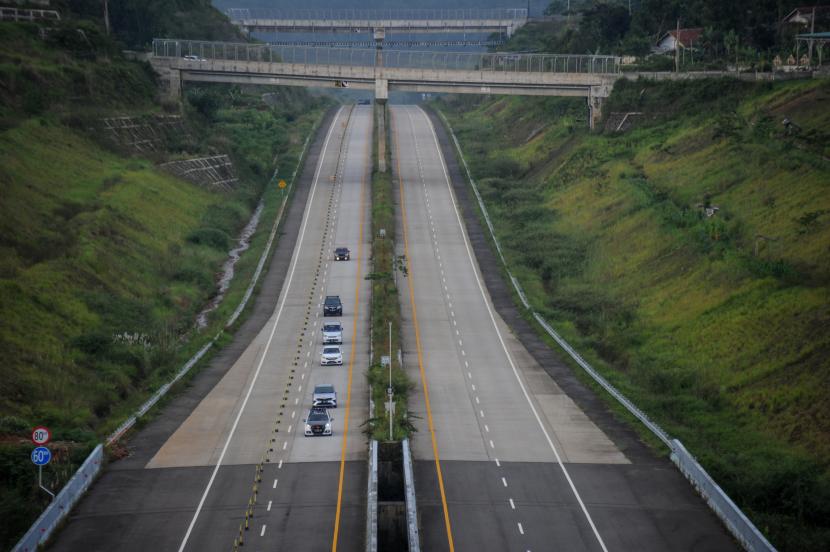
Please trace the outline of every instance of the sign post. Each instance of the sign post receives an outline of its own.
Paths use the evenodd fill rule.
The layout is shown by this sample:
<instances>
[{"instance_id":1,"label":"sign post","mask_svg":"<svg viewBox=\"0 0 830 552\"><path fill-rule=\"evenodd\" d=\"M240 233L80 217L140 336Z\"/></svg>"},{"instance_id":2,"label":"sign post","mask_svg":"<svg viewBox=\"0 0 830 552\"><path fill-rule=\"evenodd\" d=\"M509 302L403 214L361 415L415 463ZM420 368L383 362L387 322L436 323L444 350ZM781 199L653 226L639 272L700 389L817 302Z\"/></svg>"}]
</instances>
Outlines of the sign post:
<instances>
[{"instance_id":1,"label":"sign post","mask_svg":"<svg viewBox=\"0 0 830 552\"><path fill-rule=\"evenodd\" d=\"M56 495L42 485L42 467L50 462L52 455L50 449L44 446L38 446L31 452L31 459L34 464L38 466L38 479L39 487L50 495L54 501L55 496ZM36 431L40 428L36 428Z\"/></svg>"},{"instance_id":2,"label":"sign post","mask_svg":"<svg viewBox=\"0 0 830 552\"><path fill-rule=\"evenodd\" d=\"M281 197L284 202L284 199L285 189L287 185L285 180L284 179L280 179L278 183L278 187L280 188L281 192Z\"/></svg>"},{"instance_id":3,"label":"sign post","mask_svg":"<svg viewBox=\"0 0 830 552\"><path fill-rule=\"evenodd\" d=\"M46 426L38 426L33 429L31 437L32 442L38 446L31 452L31 459L34 464L38 466L38 479L39 487L49 494L54 501L56 495L42 485L42 467L51 461L52 454L49 448L42 446L50 442L51 438L51 432Z\"/></svg>"}]
</instances>

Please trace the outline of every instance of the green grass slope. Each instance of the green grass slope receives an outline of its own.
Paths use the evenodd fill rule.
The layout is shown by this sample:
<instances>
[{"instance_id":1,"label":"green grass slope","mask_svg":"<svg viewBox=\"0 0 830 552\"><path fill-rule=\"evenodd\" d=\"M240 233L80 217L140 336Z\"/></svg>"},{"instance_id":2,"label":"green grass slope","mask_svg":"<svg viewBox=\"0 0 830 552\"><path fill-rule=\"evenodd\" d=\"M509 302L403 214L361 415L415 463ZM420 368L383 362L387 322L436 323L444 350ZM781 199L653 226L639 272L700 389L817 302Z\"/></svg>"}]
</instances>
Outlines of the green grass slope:
<instances>
[{"instance_id":1,"label":"green grass slope","mask_svg":"<svg viewBox=\"0 0 830 552\"><path fill-rule=\"evenodd\" d=\"M502 99L440 105L452 122L496 224L509 264L521 281L534 307L552 320L621 389L697 455L710 472L782 550L826 550L830 544L830 347L830 165L827 155L830 86L825 82L755 85L727 81L659 85L633 82L617 86L606 110L645 112L639 128L624 134L590 134L585 131L585 103L559 99ZM786 116L801 128L787 130L781 122ZM714 216L706 216L706 207L718 207Z\"/></svg>"}]
</instances>

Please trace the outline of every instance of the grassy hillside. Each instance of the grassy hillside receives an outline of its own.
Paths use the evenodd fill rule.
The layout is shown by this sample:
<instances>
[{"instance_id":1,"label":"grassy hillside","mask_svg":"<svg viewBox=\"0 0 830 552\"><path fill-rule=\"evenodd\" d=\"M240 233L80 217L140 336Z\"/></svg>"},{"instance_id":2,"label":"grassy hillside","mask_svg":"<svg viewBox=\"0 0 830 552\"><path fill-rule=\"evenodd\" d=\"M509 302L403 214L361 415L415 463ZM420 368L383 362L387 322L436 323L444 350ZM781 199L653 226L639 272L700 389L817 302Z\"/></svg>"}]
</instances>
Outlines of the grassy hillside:
<instances>
[{"instance_id":1,"label":"grassy hillside","mask_svg":"<svg viewBox=\"0 0 830 552\"><path fill-rule=\"evenodd\" d=\"M0 23L0 354L4 360L0 374L0 549L9 548L49 501L37 487L26 437L35 423L52 428L54 460L44 471L44 484L57 491L101 437L111 431L213 334L220 330L242 296L262 252L283 195L269 181L274 172L287 179L296 165L304 141L326 105L301 90L273 90L271 105L263 104L260 91L225 87L190 89L182 106L157 102L155 77L148 65L124 59L118 46L94 21L68 18L43 40L35 25ZM161 112L181 114L189 133L157 142L158 151L143 154L109 141L98 129L107 116L146 116ZM171 176L156 166L165 160L230 153L241 181L232 192L212 192ZM203 333L194 328L195 316L215 293L217 274L239 232L261 199L264 207L257 232L236 267L236 277Z\"/></svg>"},{"instance_id":2,"label":"grassy hillside","mask_svg":"<svg viewBox=\"0 0 830 552\"><path fill-rule=\"evenodd\" d=\"M830 162L827 157L830 84L823 82L759 85L731 82L658 85L635 82L618 84L607 110L645 112L639 128L624 134L588 134L584 102L560 99L501 99L440 105L451 119L495 222L509 262L536 309L545 314L634 401L692 449L719 482L782 550L826 550L830 544L830 368ZM788 130L781 122L786 116L801 128ZM705 208L719 208L708 217Z\"/></svg>"}]
</instances>

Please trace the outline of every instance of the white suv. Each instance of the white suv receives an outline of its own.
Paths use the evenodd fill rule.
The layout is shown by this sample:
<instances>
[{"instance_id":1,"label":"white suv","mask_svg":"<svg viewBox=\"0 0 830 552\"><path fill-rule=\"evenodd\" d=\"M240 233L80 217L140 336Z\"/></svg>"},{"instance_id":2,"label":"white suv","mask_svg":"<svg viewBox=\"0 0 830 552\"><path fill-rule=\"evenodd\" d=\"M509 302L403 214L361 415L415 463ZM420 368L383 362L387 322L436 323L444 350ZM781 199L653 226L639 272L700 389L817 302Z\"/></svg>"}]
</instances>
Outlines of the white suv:
<instances>
[{"instance_id":1,"label":"white suv","mask_svg":"<svg viewBox=\"0 0 830 552\"><path fill-rule=\"evenodd\" d=\"M342 344L343 333L341 324L338 322L333 322L331 323L324 323L322 327L322 338L323 344Z\"/></svg>"}]
</instances>

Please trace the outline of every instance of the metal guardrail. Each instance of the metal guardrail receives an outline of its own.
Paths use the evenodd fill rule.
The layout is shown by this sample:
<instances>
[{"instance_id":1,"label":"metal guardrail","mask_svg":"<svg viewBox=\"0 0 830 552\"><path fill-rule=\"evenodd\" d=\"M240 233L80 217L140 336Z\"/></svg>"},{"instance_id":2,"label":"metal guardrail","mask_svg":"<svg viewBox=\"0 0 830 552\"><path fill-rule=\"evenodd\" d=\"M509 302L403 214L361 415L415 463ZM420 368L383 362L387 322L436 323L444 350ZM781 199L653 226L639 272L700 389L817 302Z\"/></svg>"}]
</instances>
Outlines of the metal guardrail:
<instances>
[{"instance_id":1,"label":"metal guardrail","mask_svg":"<svg viewBox=\"0 0 830 552\"><path fill-rule=\"evenodd\" d=\"M710 507L727 527L730 532L741 544L747 550L752 552L775 551L774 547L745 515L739 508L686 449L679 440L672 439L672 447L671 459L679 469L694 486L697 491L707 502Z\"/></svg>"},{"instance_id":2,"label":"metal guardrail","mask_svg":"<svg viewBox=\"0 0 830 552\"><path fill-rule=\"evenodd\" d=\"M153 42L153 56L164 58L179 58L192 55L205 60L229 60L234 61L324 65L426 69L437 70L464 70L527 73L562 73L615 74L620 72L620 58L615 56L550 54L484 53L387 50L348 48L320 48L300 46L276 46L262 44L215 42L156 38Z\"/></svg>"},{"instance_id":3,"label":"metal guardrail","mask_svg":"<svg viewBox=\"0 0 830 552\"><path fill-rule=\"evenodd\" d=\"M366 21L389 20L407 20L418 21L422 20L475 19L496 19L514 21L524 21L528 19L527 8L481 9L474 8L464 9L305 9L279 10L281 9L231 8L225 11L229 18L235 23L242 20L263 19L287 21L296 20L349 20Z\"/></svg>"},{"instance_id":4,"label":"metal guardrail","mask_svg":"<svg viewBox=\"0 0 830 552\"><path fill-rule=\"evenodd\" d=\"M503 265L516 291L525 307L540 325L591 377L643 424L671 450L671 459L726 527L745 549L752 552L775 552L775 548L763 535L679 441L670 437L657 423L652 420L602 376L540 315L532 309L519 282L511 273L503 255L485 204L470 171L459 142L444 114L438 113L449 131L469 182L477 199L479 207Z\"/></svg>"},{"instance_id":5,"label":"metal guardrail","mask_svg":"<svg viewBox=\"0 0 830 552\"><path fill-rule=\"evenodd\" d=\"M12 552L34 552L47 541L56 527L60 524L91 484L102 468L103 460L103 446L99 443L77 471L15 546Z\"/></svg>"},{"instance_id":6,"label":"metal guardrail","mask_svg":"<svg viewBox=\"0 0 830 552\"><path fill-rule=\"evenodd\" d=\"M407 526L408 546L409 552L420 552L420 544L418 524L413 462L408 438L404 438L402 442L404 477L404 481L406 512Z\"/></svg>"},{"instance_id":7,"label":"metal guardrail","mask_svg":"<svg viewBox=\"0 0 830 552\"><path fill-rule=\"evenodd\" d=\"M366 544L366 552L378 552L378 440L371 439L369 445L369 455L367 499ZM370 412L373 411L370 405Z\"/></svg>"}]
</instances>

